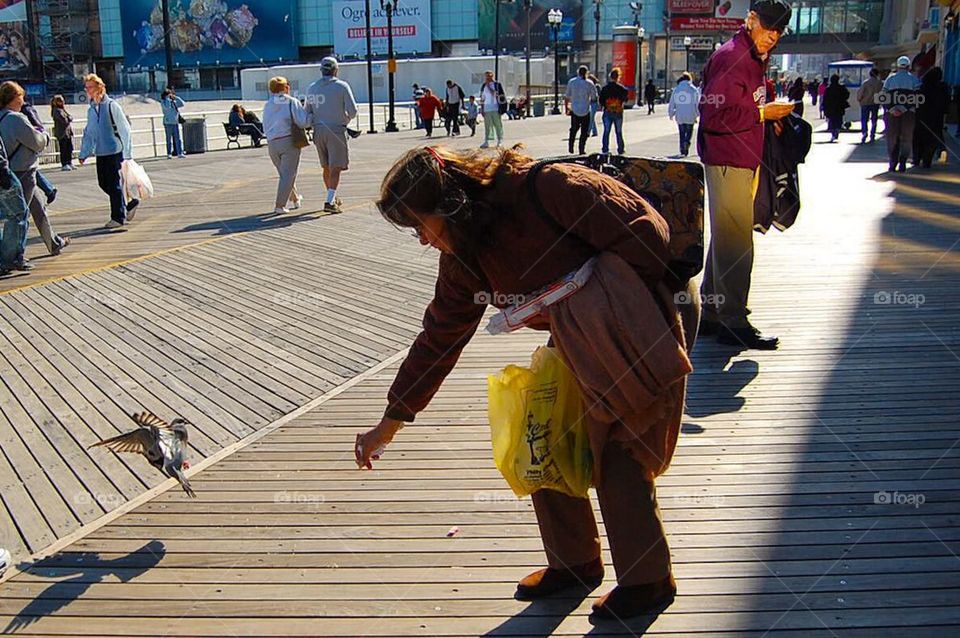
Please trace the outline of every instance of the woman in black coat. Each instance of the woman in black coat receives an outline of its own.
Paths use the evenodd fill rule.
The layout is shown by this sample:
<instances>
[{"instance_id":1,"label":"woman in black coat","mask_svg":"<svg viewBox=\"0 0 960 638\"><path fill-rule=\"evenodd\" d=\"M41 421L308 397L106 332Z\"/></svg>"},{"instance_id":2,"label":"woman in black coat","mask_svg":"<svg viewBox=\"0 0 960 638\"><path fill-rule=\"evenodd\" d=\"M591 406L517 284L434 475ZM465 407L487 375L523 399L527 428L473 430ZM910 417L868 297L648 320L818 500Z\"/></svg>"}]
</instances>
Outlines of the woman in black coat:
<instances>
[{"instance_id":1,"label":"woman in black coat","mask_svg":"<svg viewBox=\"0 0 960 638\"><path fill-rule=\"evenodd\" d=\"M831 142L837 141L843 123L844 115L846 110L849 106L849 91L845 87L841 85L839 75L835 74L830 78L830 83L825 92L823 98L823 111L828 120L828 130L832 135Z\"/></svg>"},{"instance_id":2,"label":"woman in black coat","mask_svg":"<svg viewBox=\"0 0 960 638\"><path fill-rule=\"evenodd\" d=\"M949 104L949 94L947 85L943 81L943 73L940 67L933 67L922 77L920 93L923 99L919 101L916 113L916 125L914 135L914 164L930 169L934 157L938 154L939 150L945 147L943 136L946 112Z\"/></svg>"},{"instance_id":3,"label":"woman in black coat","mask_svg":"<svg viewBox=\"0 0 960 638\"><path fill-rule=\"evenodd\" d=\"M794 113L801 118L803 116L804 106L803 101L805 93L805 89L802 77L797 77L796 79L789 89L787 95L789 100L796 102Z\"/></svg>"}]
</instances>

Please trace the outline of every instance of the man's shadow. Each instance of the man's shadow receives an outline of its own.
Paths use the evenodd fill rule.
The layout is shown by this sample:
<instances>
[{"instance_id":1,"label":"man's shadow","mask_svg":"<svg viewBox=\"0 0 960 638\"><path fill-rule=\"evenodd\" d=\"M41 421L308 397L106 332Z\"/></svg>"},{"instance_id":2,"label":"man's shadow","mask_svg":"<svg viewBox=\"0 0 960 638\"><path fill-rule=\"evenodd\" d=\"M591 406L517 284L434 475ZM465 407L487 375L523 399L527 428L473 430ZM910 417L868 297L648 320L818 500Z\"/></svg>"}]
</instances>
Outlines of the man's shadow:
<instances>
[{"instance_id":1,"label":"man's shadow","mask_svg":"<svg viewBox=\"0 0 960 638\"><path fill-rule=\"evenodd\" d=\"M14 633L29 626L43 617L57 613L79 598L93 585L103 582L110 576L115 576L122 583L130 582L158 564L167 552L164 544L157 540L153 540L128 555L110 560L101 560L97 552L82 552L56 555L33 564L20 564L21 571L28 571L37 576L47 575L53 577L70 576L74 577L53 583L27 604L5 628L3 633ZM139 560L131 560L135 554Z\"/></svg>"},{"instance_id":2,"label":"man's shadow","mask_svg":"<svg viewBox=\"0 0 960 638\"><path fill-rule=\"evenodd\" d=\"M559 626L572 612L576 610L591 593L569 597L553 596L533 601L519 613L509 618L499 625L482 635L483 637L510 636L523 636L527 638L547 638L553 635Z\"/></svg>"}]
</instances>

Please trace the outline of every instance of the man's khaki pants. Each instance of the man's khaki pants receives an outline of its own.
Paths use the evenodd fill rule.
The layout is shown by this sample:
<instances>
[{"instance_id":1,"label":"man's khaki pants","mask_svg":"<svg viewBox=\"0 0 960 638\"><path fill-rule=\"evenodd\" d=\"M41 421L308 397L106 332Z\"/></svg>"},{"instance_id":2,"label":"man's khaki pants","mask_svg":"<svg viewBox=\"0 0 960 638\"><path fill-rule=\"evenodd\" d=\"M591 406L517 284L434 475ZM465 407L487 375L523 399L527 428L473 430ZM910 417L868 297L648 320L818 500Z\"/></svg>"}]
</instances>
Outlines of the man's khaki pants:
<instances>
[{"instance_id":1,"label":"man's khaki pants","mask_svg":"<svg viewBox=\"0 0 960 638\"><path fill-rule=\"evenodd\" d=\"M706 259L704 276L701 290L703 305L703 316L707 320L721 323L731 329L747 327L748 300L754 256L753 239L755 170L725 166L705 165L705 173L710 212L710 244Z\"/></svg>"}]
</instances>

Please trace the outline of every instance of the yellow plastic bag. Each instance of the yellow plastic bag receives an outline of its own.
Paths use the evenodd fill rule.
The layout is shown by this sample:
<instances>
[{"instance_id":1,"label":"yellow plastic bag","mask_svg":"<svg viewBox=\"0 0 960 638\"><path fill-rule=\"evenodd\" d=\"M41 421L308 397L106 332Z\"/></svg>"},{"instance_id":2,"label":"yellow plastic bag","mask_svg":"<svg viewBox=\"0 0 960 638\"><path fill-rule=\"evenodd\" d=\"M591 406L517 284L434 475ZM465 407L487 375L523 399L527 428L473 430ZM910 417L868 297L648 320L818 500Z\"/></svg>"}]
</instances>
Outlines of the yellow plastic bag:
<instances>
[{"instance_id":1,"label":"yellow plastic bag","mask_svg":"<svg viewBox=\"0 0 960 638\"><path fill-rule=\"evenodd\" d=\"M525 496L543 488L553 489L573 496L586 497L592 474L592 461L583 412L582 397L574 376L554 348L540 347L533 354L530 368L511 365L503 369L499 375L488 376L489 415L495 464L518 497Z\"/></svg>"}]
</instances>

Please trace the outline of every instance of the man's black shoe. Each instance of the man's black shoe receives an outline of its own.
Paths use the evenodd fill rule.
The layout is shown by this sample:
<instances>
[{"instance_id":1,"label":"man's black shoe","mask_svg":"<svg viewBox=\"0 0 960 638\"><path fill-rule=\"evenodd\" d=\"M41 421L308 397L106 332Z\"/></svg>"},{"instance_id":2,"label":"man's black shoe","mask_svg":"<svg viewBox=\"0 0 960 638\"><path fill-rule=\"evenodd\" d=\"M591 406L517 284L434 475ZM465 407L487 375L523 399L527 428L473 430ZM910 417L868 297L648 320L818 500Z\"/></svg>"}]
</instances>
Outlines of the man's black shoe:
<instances>
[{"instance_id":1,"label":"man's black shoe","mask_svg":"<svg viewBox=\"0 0 960 638\"><path fill-rule=\"evenodd\" d=\"M16 262L12 265L12 269L16 271L25 272L31 271L34 267L34 265L25 259L20 261Z\"/></svg>"},{"instance_id":2,"label":"man's black shoe","mask_svg":"<svg viewBox=\"0 0 960 638\"><path fill-rule=\"evenodd\" d=\"M906 161L900 161L900 162L898 166L898 172L905 172L906 170Z\"/></svg>"},{"instance_id":3,"label":"man's black shoe","mask_svg":"<svg viewBox=\"0 0 960 638\"><path fill-rule=\"evenodd\" d=\"M713 336L717 335L721 327L720 322L705 319L701 319L700 324L699 322L698 336Z\"/></svg>"},{"instance_id":4,"label":"man's black shoe","mask_svg":"<svg viewBox=\"0 0 960 638\"><path fill-rule=\"evenodd\" d=\"M731 329L721 325L717 334L717 341L722 344L740 346L750 349L761 350L777 350L780 341L777 337L765 337L755 327L747 325L747 327L735 329Z\"/></svg>"},{"instance_id":5,"label":"man's black shoe","mask_svg":"<svg viewBox=\"0 0 960 638\"><path fill-rule=\"evenodd\" d=\"M52 204L56 200L58 193L58 189L53 188L47 196L46 201L48 205Z\"/></svg>"}]
</instances>

